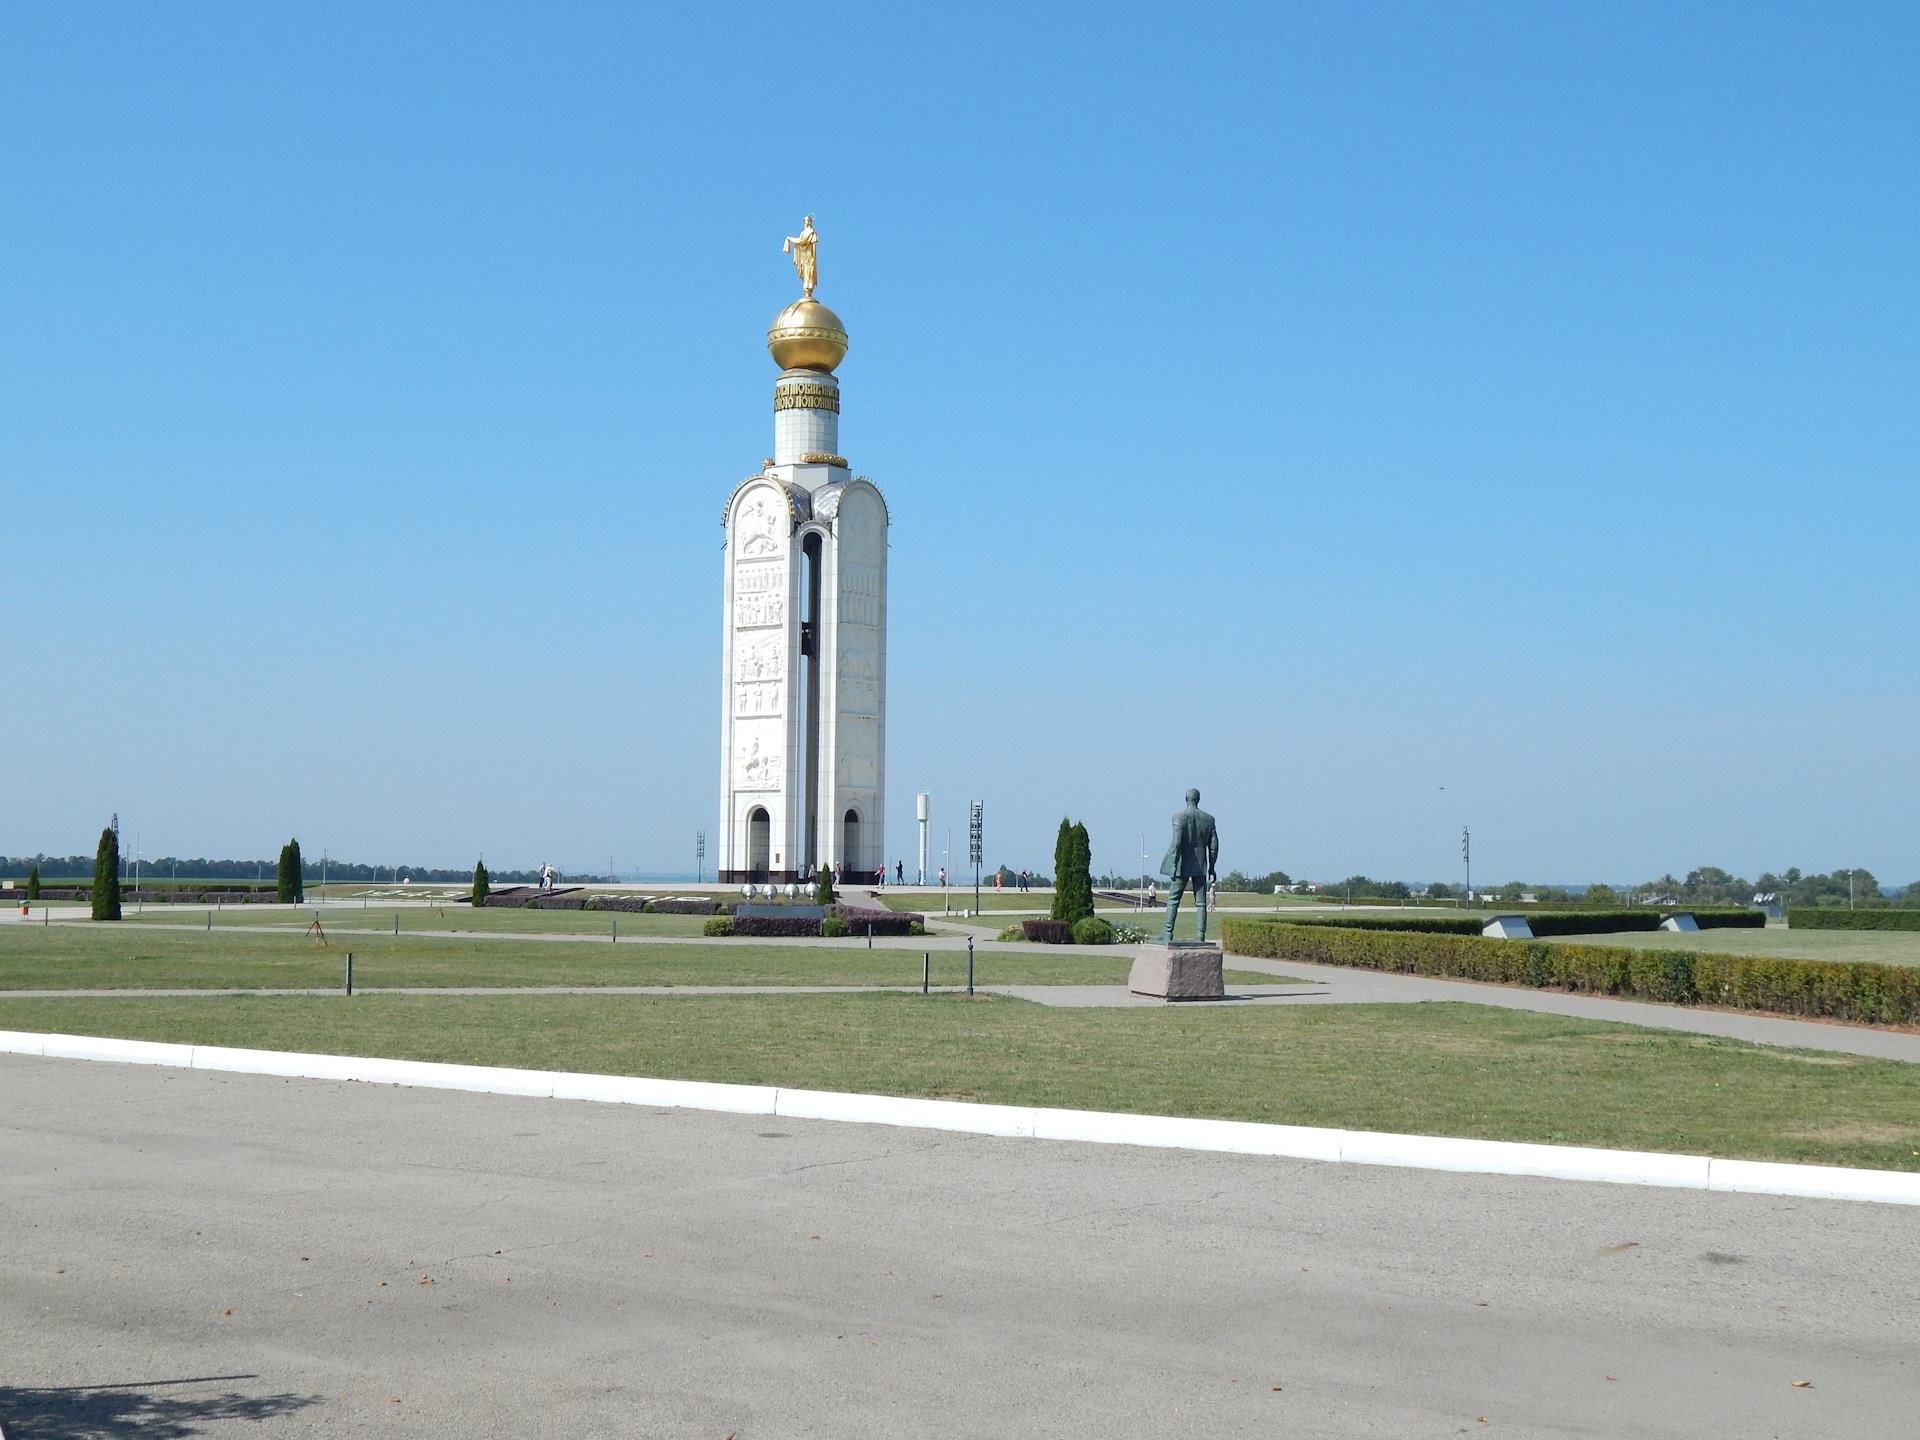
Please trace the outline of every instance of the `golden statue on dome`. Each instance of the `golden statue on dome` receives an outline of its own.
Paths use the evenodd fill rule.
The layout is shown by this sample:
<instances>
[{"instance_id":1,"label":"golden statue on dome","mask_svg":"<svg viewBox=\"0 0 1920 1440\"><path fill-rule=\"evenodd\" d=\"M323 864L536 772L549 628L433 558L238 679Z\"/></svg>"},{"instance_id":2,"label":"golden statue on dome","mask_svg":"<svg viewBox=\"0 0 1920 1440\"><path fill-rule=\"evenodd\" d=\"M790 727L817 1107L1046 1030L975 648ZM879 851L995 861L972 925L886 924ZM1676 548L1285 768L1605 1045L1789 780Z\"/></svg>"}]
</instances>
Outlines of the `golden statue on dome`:
<instances>
[{"instance_id":1,"label":"golden statue on dome","mask_svg":"<svg viewBox=\"0 0 1920 1440\"><path fill-rule=\"evenodd\" d=\"M804 216L801 234L787 237L783 242L783 253L791 253L794 265L802 284L805 298L811 299L817 280L816 246L817 236L811 216Z\"/></svg>"}]
</instances>

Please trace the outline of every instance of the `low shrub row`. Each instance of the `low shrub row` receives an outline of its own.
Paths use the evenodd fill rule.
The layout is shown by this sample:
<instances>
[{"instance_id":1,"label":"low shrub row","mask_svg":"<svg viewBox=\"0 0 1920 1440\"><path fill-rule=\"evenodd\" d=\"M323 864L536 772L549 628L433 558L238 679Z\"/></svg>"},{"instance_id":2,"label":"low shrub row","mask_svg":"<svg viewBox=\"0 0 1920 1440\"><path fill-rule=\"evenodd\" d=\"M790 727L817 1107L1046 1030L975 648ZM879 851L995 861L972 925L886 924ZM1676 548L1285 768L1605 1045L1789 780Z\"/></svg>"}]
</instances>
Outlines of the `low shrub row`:
<instances>
[{"instance_id":1,"label":"low shrub row","mask_svg":"<svg viewBox=\"0 0 1920 1440\"><path fill-rule=\"evenodd\" d=\"M806 937L822 935L823 918L833 917L754 915L716 916L712 918L726 922L729 928L724 932L739 936L772 937ZM706 933L715 933L711 925Z\"/></svg>"},{"instance_id":2,"label":"low shrub row","mask_svg":"<svg viewBox=\"0 0 1920 1440\"><path fill-rule=\"evenodd\" d=\"M1864 910L1803 907L1788 907L1785 912L1789 929L1818 929L1920 931L1920 909L1885 908Z\"/></svg>"},{"instance_id":3,"label":"low shrub row","mask_svg":"<svg viewBox=\"0 0 1920 1440\"><path fill-rule=\"evenodd\" d=\"M1225 947L1234 954L1587 993L1626 996L1683 1004L1701 1001L1720 1006L1866 1023L1907 1024L1920 1020L1920 967L1743 956L1592 945L1558 945L1475 936L1397 933L1229 916L1222 924Z\"/></svg>"},{"instance_id":4,"label":"low shrub row","mask_svg":"<svg viewBox=\"0 0 1920 1440\"><path fill-rule=\"evenodd\" d=\"M1297 917L1288 917L1287 924L1335 927L1379 931L1440 934L1480 935L1489 917L1474 918L1433 916L1397 917L1362 915L1305 915Z\"/></svg>"},{"instance_id":5,"label":"low shrub row","mask_svg":"<svg viewBox=\"0 0 1920 1440\"><path fill-rule=\"evenodd\" d=\"M1020 938L1033 943L1059 944L1102 945L1115 943L1115 928L1105 919L1095 916L1084 916L1072 923L1049 918L1023 920L1019 925L1017 938L1011 934L1013 927L1001 934L1000 939Z\"/></svg>"},{"instance_id":6,"label":"low shrub row","mask_svg":"<svg viewBox=\"0 0 1920 1440\"><path fill-rule=\"evenodd\" d=\"M633 895L601 895L594 898L590 903L594 911L606 911L632 913L648 912L652 904L648 897Z\"/></svg>"},{"instance_id":7,"label":"low shrub row","mask_svg":"<svg viewBox=\"0 0 1920 1440\"><path fill-rule=\"evenodd\" d=\"M900 912L836 905L828 907L828 914L838 916L847 926L850 934L865 935L870 931L874 936L905 936L925 933L924 915L912 912Z\"/></svg>"},{"instance_id":8,"label":"low shrub row","mask_svg":"<svg viewBox=\"0 0 1920 1440\"><path fill-rule=\"evenodd\" d=\"M1067 921L1048 918L1037 918L1020 921L1020 929L1025 940L1033 943L1064 944L1072 942L1072 927Z\"/></svg>"},{"instance_id":9,"label":"low shrub row","mask_svg":"<svg viewBox=\"0 0 1920 1440\"><path fill-rule=\"evenodd\" d=\"M722 908L717 901L709 899L686 898L682 899L661 899L651 902L647 908L650 913L673 914L711 915L722 912Z\"/></svg>"},{"instance_id":10,"label":"low shrub row","mask_svg":"<svg viewBox=\"0 0 1920 1440\"><path fill-rule=\"evenodd\" d=\"M836 905L828 907L824 916L715 913L710 916L702 929L705 936L835 938L866 935L870 924L874 936L920 936L926 933L923 915L913 913L870 910Z\"/></svg>"},{"instance_id":11,"label":"low shrub row","mask_svg":"<svg viewBox=\"0 0 1920 1440\"><path fill-rule=\"evenodd\" d=\"M1285 917L1283 923L1342 927L1378 931L1479 936L1494 913L1523 913L1536 937L1656 931L1670 913L1691 913L1700 929L1763 927L1767 917L1763 911L1704 910L1680 912L1650 909L1585 912L1544 912L1526 911L1488 912L1477 917L1430 916L1416 917L1349 915L1325 915Z\"/></svg>"},{"instance_id":12,"label":"low shrub row","mask_svg":"<svg viewBox=\"0 0 1920 1440\"><path fill-rule=\"evenodd\" d=\"M536 896L524 902L526 907L547 910L583 910L588 907L589 897L582 895L570 894L564 895Z\"/></svg>"}]
</instances>

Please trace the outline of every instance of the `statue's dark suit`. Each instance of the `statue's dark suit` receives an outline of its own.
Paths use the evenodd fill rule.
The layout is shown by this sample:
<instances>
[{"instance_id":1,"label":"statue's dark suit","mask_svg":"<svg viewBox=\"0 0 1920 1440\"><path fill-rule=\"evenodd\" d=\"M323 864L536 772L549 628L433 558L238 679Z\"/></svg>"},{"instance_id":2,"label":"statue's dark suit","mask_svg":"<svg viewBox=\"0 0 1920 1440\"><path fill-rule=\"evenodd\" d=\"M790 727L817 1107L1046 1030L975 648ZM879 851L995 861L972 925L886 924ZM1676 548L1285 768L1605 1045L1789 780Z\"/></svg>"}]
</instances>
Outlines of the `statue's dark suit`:
<instances>
[{"instance_id":1,"label":"statue's dark suit","mask_svg":"<svg viewBox=\"0 0 1920 1440\"><path fill-rule=\"evenodd\" d=\"M1173 832L1169 848L1160 868L1169 881L1163 941L1171 941L1182 893L1189 885L1193 889L1197 911L1196 939L1206 938L1208 890L1217 859L1218 843L1214 817L1191 802L1172 817Z\"/></svg>"}]
</instances>

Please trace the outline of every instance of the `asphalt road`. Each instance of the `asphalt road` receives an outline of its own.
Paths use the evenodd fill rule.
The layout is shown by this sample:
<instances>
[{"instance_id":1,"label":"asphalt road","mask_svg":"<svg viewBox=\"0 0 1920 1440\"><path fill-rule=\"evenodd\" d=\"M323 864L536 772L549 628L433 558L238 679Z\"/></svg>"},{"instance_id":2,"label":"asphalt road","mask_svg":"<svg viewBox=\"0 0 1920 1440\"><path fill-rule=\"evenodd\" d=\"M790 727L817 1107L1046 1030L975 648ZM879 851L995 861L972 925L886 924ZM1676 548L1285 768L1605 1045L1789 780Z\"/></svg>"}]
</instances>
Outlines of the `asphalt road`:
<instances>
[{"instance_id":1,"label":"asphalt road","mask_svg":"<svg viewBox=\"0 0 1920 1440\"><path fill-rule=\"evenodd\" d=\"M380 1435L455 1437L1059 1437L1416 1436L1909 1437L1916 1431L1920 1209L963 1136L900 1129L0 1056L0 1420L9 1438Z\"/></svg>"}]
</instances>

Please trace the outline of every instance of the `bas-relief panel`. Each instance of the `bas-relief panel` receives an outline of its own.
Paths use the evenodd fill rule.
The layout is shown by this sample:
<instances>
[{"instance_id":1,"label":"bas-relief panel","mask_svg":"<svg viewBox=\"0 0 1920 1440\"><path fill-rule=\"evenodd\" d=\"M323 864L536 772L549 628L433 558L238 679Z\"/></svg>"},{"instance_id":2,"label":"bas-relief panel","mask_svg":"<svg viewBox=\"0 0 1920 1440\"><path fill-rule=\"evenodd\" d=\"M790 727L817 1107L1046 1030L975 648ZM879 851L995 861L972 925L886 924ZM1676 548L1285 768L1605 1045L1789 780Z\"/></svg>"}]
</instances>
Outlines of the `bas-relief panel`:
<instances>
[{"instance_id":1,"label":"bas-relief panel","mask_svg":"<svg viewBox=\"0 0 1920 1440\"><path fill-rule=\"evenodd\" d=\"M785 564L756 563L739 565L735 573L734 596L735 611L734 622L738 627L778 625L785 621L785 588L789 577Z\"/></svg>"},{"instance_id":2,"label":"bas-relief panel","mask_svg":"<svg viewBox=\"0 0 1920 1440\"><path fill-rule=\"evenodd\" d=\"M783 730L778 722L766 720L742 720L735 723L733 741L733 786L740 790L772 790L780 788L783 780L785 752Z\"/></svg>"},{"instance_id":3,"label":"bas-relief panel","mask_svg":"<svg viewBox=\"0 0 1920 1440\"><path fill-rule=\"evenodd\" d=\"M788 637L784 631L768 633L741 635L736 638L734 658L734 680L740 683L774 681L783 679Z\"/></svg>"},{"instance_id":4,"label":"bas-relief panel","mask_svg":"<svg viewBox=\"0 0 1920 1440\"><path fill-rule=\"evenodd\" d=\"M873 790L878 784L878 765L876 756L856 749L843 749L839 757L837 769L837 781L841 788L851 790Z\"/></svg>"},{"instance_id":5,"label":"bas-relief panel","mask_svg":"<svg viewBox=\"0 0 1920 1440\"><path fill-rule=\"evenodd\" d=\"M844 642L839 659L838 709L842 716L878 718L880 701L879 662L878 650L871 646Z\"/></svg>"},{"instance_id":6,"label":"bas-relief panel","mask_svg":"<svg viewBox=\"0 0 1920 1440\"><path fill-rule=\"evenodd\" d=\"M736 556L742 559L777 556L785 553L789 526L788 507L784 499L769 488L760 488L751 492L740 503L735 513L733 527Z\"/></svg>"},{"instance_id":7,"label":"bas-relief panel","mask_svg":"<svg viewBox=\"0 0 1920 1440\"><path fill-rule=\"evenodd\" d=\"M843 554L876 559L881 555L884 545L884 515L879 500L864 487L854 487L845 491L839 504L836 531Z\"/></svg>"},{"instance_id":8,"label":"bas-relief panel","mask_svg":"<svg viewBox=\"0 0 1920 1440\"><path fill-rule=\"evenodd\" d=\"M735 716L746 716L779 715L783 711L784 684L777 682L736 685Z\"/></svg>"},{"instance_id":9,"label":"bas-relief panel","mask_svg":"<svg viewBox=\"0 0 1920 1440\"><path fill-rule=\"evenodd\" d=\"M880 626L880 571L878 566L851 562L843 558L839 567L840 598L839 617L843 623L875 628Z\"/></svg>"}]
</instances>

